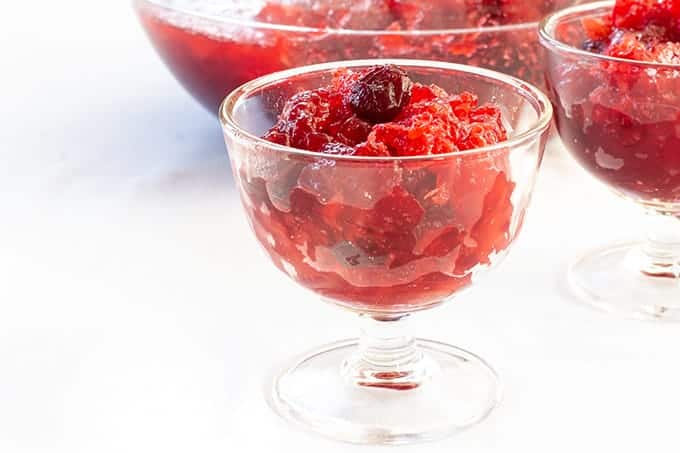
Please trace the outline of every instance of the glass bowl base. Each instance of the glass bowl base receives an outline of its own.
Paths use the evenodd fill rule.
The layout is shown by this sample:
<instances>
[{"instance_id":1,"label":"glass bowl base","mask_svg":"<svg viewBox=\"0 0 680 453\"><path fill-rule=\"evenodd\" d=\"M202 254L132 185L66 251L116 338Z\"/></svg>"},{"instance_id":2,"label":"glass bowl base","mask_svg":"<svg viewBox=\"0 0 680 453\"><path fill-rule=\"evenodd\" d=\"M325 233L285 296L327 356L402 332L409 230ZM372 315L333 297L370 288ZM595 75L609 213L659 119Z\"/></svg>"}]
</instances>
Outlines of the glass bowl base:
<instances>
[{"instance_id":1,"label":"glass bowl base","mask_svg":"<svg viewBox=\"0 0 680 453\"><path fill-rule=\"evenodd\" d=\"M486 418L500 401L501 387L498 375L484 360L469 352L446 344L425 340L416 342L427 360L428 374L417 387L408 389L378 388L358 385L341 373L343 362L357 351L358 340L347 340L322 347L299 358L282 373L275 377L268 399L270 406L286 420L324 436L346 442L366 444L407 444L434 440L445 437L476 424Z\"/></svg>"},{"instance_id":2,"label":"glass bowl base","mask_svg":"<svg viewBox=\"0 0 680 453\"><path fill-rule=\"evenodd\" d=\"M589 252L572 263L568 271L569 285L579 299L599 309L629 318L649 320L680 321L680 280L675 273L658 276L648 275L641 271L639 264L640 244L628 243L609 246Z\"/></svg>"}]
</instances>

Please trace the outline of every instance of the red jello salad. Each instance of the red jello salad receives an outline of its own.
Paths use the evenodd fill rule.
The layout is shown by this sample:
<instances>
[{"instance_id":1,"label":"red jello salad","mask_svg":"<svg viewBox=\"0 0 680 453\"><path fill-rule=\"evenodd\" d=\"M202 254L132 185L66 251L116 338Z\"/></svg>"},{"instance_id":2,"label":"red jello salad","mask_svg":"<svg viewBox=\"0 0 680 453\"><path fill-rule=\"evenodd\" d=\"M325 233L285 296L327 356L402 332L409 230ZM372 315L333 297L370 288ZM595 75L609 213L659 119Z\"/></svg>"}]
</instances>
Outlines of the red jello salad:
<instances>
[{"instance_id":1,"label":"red jello salad","mask_svg":"<svg viewBox=\"0 0 680 453\"><path fill-rule=\"evenodd\" d=\"M356 72L345 70L338 73L330 86L297 94L287 102L278 122L264 137L269 141L301 149L331 154L366 156L411 156L440 154L482 147L500 142L507 138L499 109L490 105L479 105L476 95L467 92L451 95L435 85L426 86L412 82L404 71L394 66L378 66L365 71Z\"/></svg>"},{"instance_id":2,"label":"red jello salad","mask_svg":"<svg viewBox=\"0 0 680 453\"><path fill-rule=\"evenodd\" d=\"M453 62L494 69L540 85L542 81L542 64L534 24L548 13L573 4L576 0L244 0L138 0L143 23L153 42L180 81L213 113L227 94L238 86L260 76L281 70L318 63L369 58L411 58Z\"/></svg>"}]
</instances>

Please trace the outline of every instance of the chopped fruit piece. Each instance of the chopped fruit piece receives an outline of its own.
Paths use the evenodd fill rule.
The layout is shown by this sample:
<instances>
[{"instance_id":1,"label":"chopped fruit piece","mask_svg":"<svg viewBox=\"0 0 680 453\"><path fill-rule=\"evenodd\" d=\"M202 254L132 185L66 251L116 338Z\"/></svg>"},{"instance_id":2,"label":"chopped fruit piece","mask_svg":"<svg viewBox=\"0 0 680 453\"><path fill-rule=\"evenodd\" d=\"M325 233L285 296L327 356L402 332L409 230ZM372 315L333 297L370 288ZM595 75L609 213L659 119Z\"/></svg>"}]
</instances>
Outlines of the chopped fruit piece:
<instances>
[{"instance_id":1,"label":"chopped fruit piece","mask_svg":"<svg viewBox=\"0 0 680 453\"><path fill-rule=\"evenodd\" d=\"M612 30L612 22L610 18L598 18L590 17L583 19L583 26L590 41L600 42L609 38Z\"/></svg>"}]
</instances>

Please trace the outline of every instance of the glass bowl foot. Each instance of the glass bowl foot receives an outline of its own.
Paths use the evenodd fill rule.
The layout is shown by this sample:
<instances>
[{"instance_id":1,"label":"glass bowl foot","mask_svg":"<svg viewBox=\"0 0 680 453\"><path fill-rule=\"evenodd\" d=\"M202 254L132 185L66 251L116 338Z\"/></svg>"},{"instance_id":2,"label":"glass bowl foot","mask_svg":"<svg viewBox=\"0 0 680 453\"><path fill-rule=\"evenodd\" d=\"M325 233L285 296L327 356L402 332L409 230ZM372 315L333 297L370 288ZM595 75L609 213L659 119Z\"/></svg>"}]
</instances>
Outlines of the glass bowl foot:
<instances>
[{"instance_id":1,"label":"glass bowl foot","mask_svg":"<svg viewBox=\"0 0 680 453\"><path fill-rule=\"evenodd\" d=\"M643 244L628 243L610 246L592 251L574 261L569 268L568 275L570 286L579 299L599 309L630 318L650 320L680 321L680 278L677 264L670 265L665 268L654 267L652 272L644 272L646 256L643 252Z\"/></svg>"},{"instance_id":2,"label":"glass bowl foot","mask_svg":"<svg viewBox=\"0 0 680 453\"><path fill-rule=\"evenodd\" d=\"M469 352L446 344L425 340L416 340L417 347L422 351L424 359L424 374L420 374L418 383L413 385L403 380L398 385L387 388L383 385L361 383L343 370L358 351L359 340L347 340L322 347L299 358L283 372L275 377L268 401L272 408L286 420L327 437L346 442L368 444L407 444L439 439L474 425L486 418L500 400L501 386L497 374L484 360Z\"/></svg>"}]
</instances>

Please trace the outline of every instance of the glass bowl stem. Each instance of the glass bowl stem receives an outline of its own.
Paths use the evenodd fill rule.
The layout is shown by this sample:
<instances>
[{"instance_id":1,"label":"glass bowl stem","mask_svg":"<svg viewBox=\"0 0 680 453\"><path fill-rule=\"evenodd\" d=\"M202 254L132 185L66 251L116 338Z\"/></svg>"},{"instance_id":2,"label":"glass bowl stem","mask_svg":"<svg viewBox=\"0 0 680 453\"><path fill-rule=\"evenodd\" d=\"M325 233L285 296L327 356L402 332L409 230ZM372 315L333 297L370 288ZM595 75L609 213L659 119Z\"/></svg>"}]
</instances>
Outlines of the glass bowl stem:
<instances>
[{"instance_id":1,"label":"glass bowl stem","mask_svg":"<svg viewBox=\"0 0 680 453\"><path fill-rule=\"evenodd\" d=\"M645 241L641 245L636 264L641 271L648 276L657 277L680 278L680 221L673 215L660 213L655 210L647 210L647 229Z\"/></svg>"},{"instance_id":2,"label":"glass bowl stem","mask_svg":"<svg viewBox=\"0 0 680 453\"><path fill-rule=\"evenodd\" d=\"M361 332L357 351L353 354L343 363L342 369L344 377L351 383L358 386L406 390L416 388L426 380L432 371L432 366L418 346L415 338L411 334L409 315L383 318L361 314Z\"/></svg>"}]
</instances>

